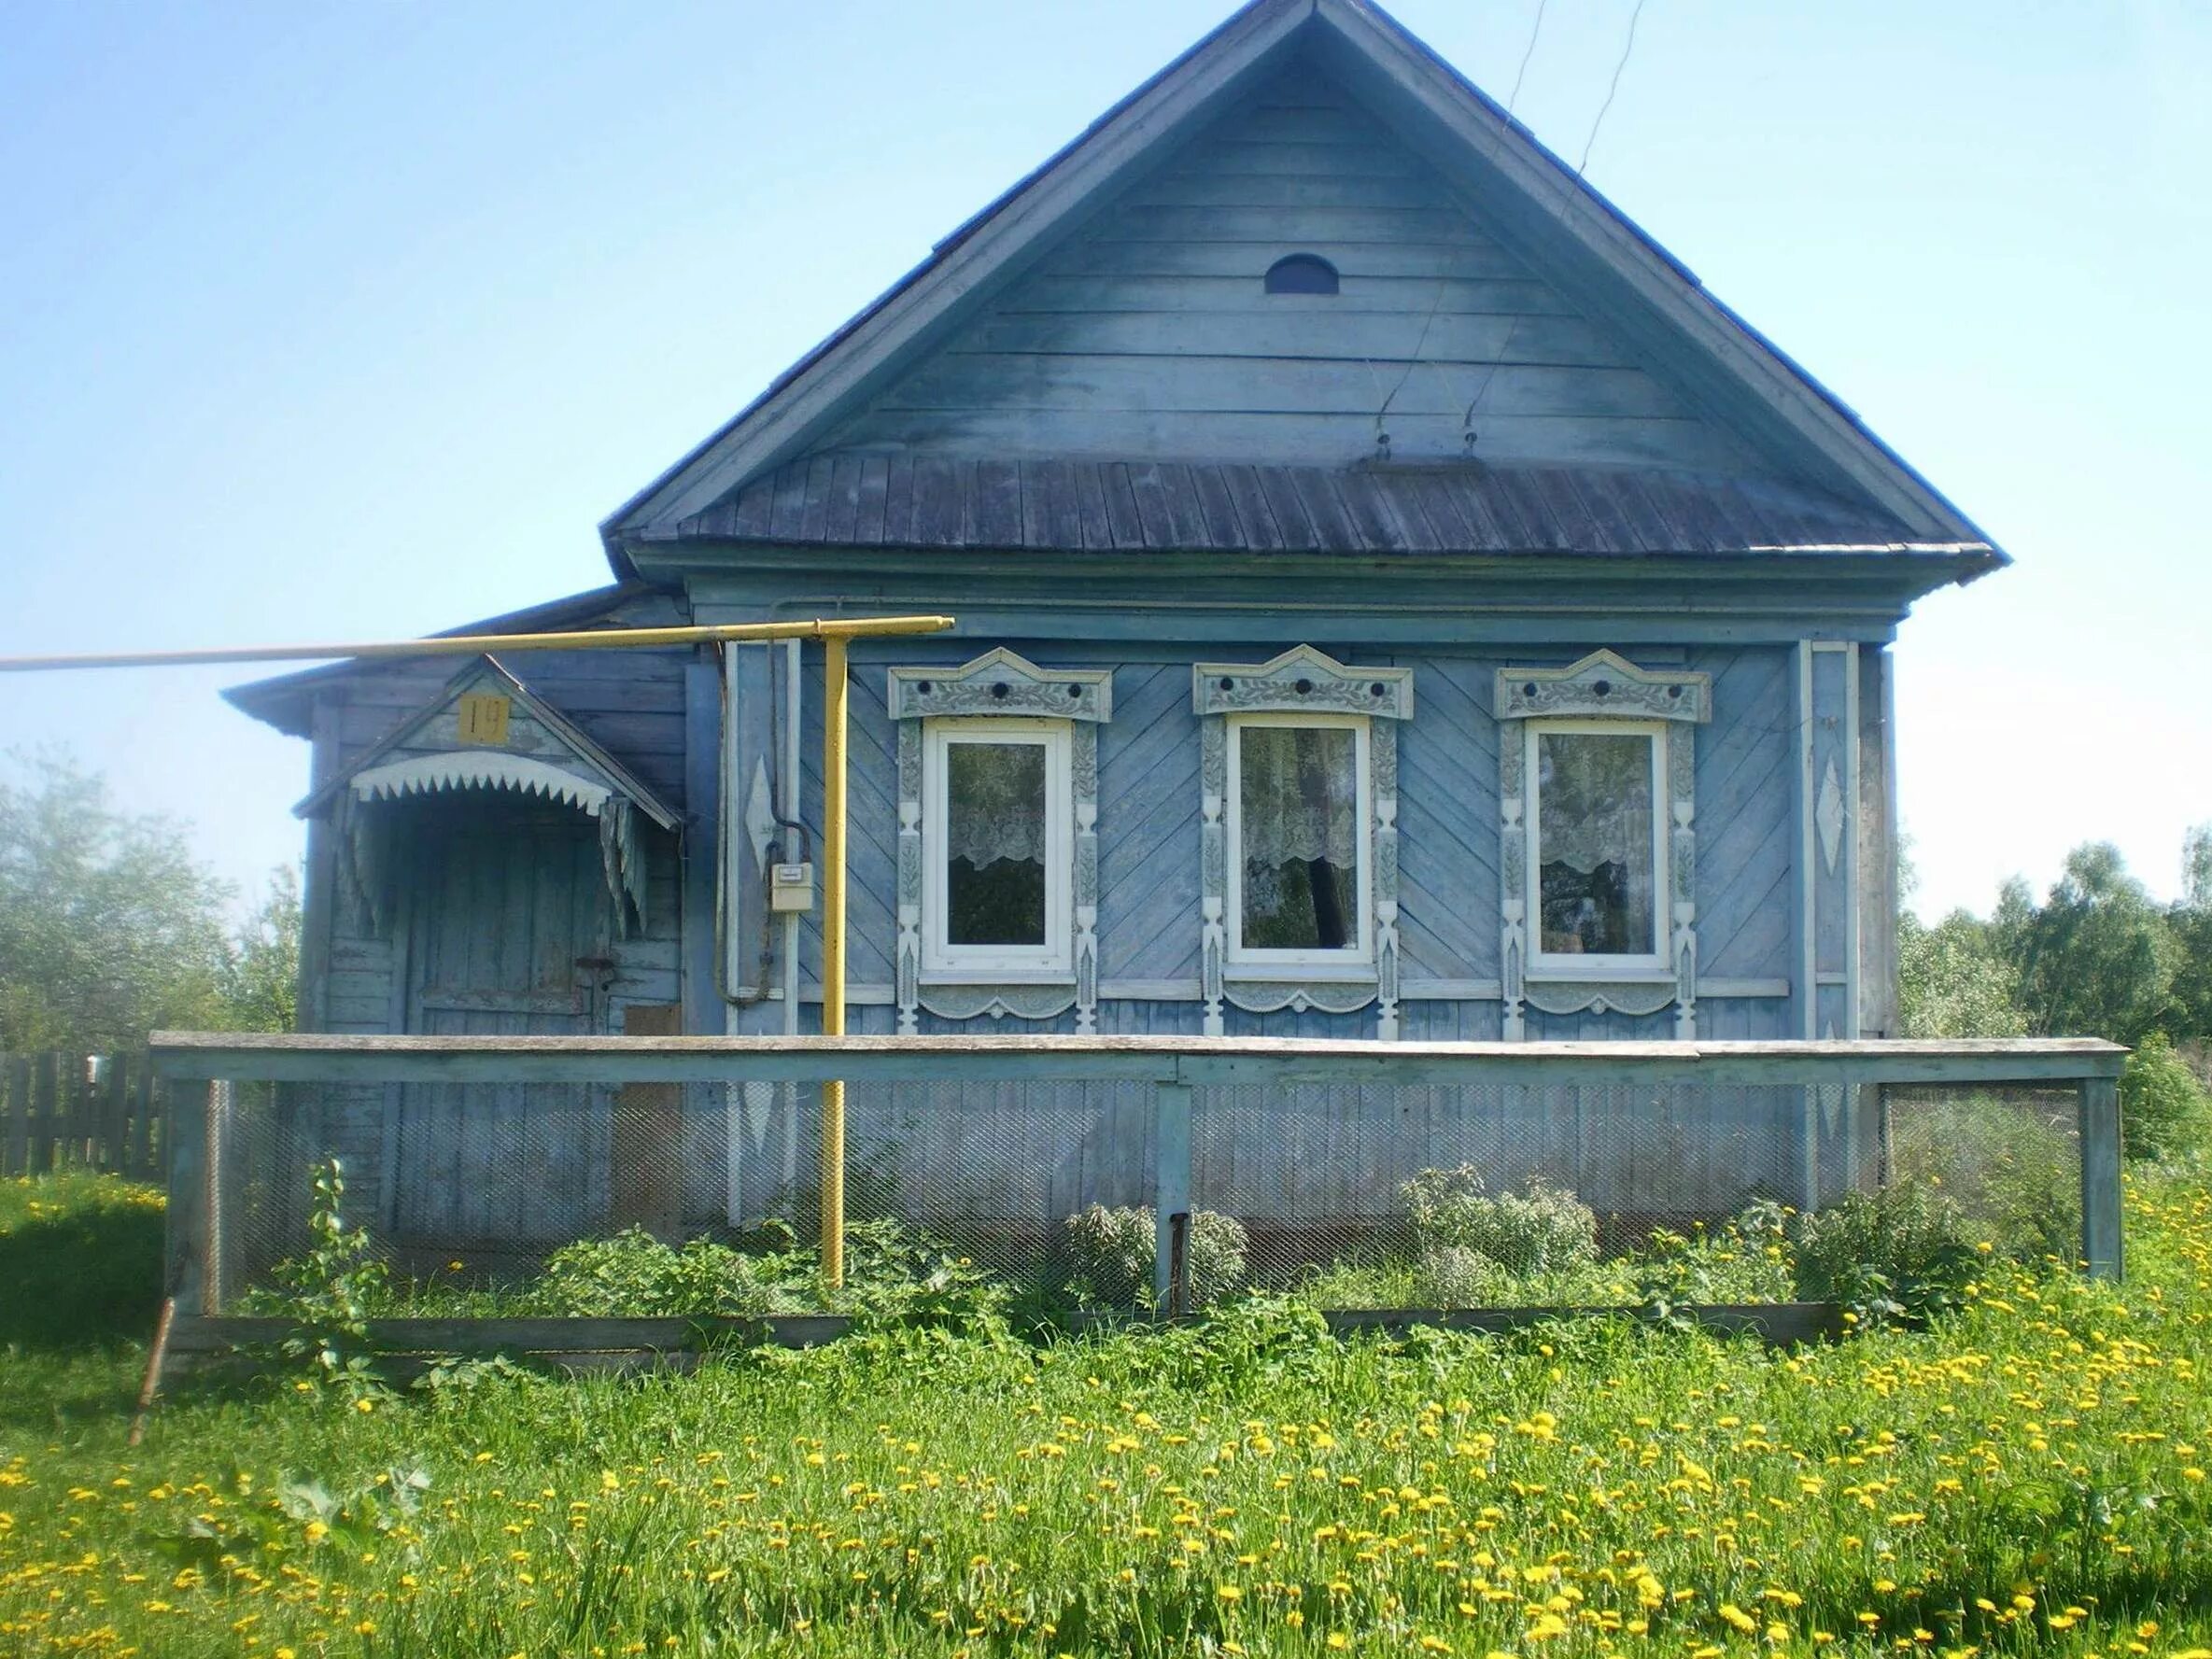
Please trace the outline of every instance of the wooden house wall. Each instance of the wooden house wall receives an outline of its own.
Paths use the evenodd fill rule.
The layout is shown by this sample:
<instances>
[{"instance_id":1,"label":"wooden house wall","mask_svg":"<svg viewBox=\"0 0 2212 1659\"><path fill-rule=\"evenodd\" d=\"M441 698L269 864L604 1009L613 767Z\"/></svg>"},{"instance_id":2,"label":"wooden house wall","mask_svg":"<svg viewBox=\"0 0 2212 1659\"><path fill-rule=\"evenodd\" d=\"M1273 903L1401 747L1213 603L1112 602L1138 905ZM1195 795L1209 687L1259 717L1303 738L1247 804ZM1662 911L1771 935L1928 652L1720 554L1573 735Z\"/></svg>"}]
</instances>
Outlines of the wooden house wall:
<instances>
[{"instance_id":1,"label":"wooden house wall","mask_svg":"<svg viewBox=\"0 0 2212 1659\"><path fill-rule=\"evenodd\" d=\"M1500 241L1470 202L1323 72L1295 63L1124 194L996 297L984 313L833 434L822 449L900 453L937 449L1005 458L1159 457L1341 464L1374 454L1378 424L1389 431L1394 456L1461 456L1469 406L1486 458L1638 463L1737 473L1756 469L1748 447L1693 406ZM1337 295L1265 294L1261 276L1276 259L1295 251L1318 254L1339 269Z\"/></svg>"},{"instance_id":2,"label":"wooden house wall","mask_svg":"<svg viewBox=\"0 0 2212 1659\"><path fill-rule=\"evenodd\" d=\"M1261 1230L1325 1230L1388 1216L1399 1183L1421 1167L1474 1160L1496 1185L1543 1174L1628 1225L1725 1212L1757 1195L1800 1196L1806 1094L1796 1090L1410 1090L1386 1101L1370 1090L1291 1090L1265 1108L1232 1096L1199 1101L1195 1202L1234 1211ZM1149 643L999 640L1045 667L1113 668L1115 716L1100 729L1101 999L1096 1028L1106 1034L1199 1032L1199 726L1191 708L1191 663L1269 655L1250 643ZM1796 1035L1804 1019L1794 968L1803 714L1796 700L1797 648L1768 643L1633 651L1637 661L1710 674L1713 718L1697 729L1696 885L1702 964L1698 1031L1708 1037L1759 1039ZM1386 649L1326 639L1315 642L1347 661L1412 666L1416 714L1400 728L1402 1033L1410 1040L1499 1038L1498 727L1489 709L1498 667L1571 662L1587 646ZM1107 1088L1010 1088L983 1102L854 1086L853 1156L899 1172L907 1202L1038 1227L1087 1202L1142 1202L1150 1127L1142 1105ZM893 1032L896 738L884 709L884 670L891 663L959 663L983 646L966 639L856 646L850 718L850 1030ZM1550 1014L1529 1010L1530 1039L1616 1040L1672 1036L1673 1015ZM1254 1014L1230 1006L1224 1026L1233 1035L1373 1037L1375 1011ZM804 677L802 813L820 822L819 665L810 652ZM1072 1033L1073 1013L1042 1022L947 1019L923 1011L919 1029L933 1033L1013 1029ZM802 926L803 1030L818 1028L819 916ZM733 1030L782 1030L782 1005L768 1001L732 1011ZM1881 766L1878 722L1863 732L1870 768ZM1832 1175L1841 1158L1839 1129L1825 1132ZM1100 1135L1120 1135L1118 1157L1102 1156ZM749 1180L740 1205L769 1193Z\"/></svg>"},{"instance_id":3,"label":"wooden house wall","mask_svg":"<svg viewBox=\"0 0 2212 1659\"><path fill-rule=\"evenodd\" d=\"M528 688L572 720L676 811L686 809L685 652L626 651L518 654L507 665ZM403 1020L404 986L393 916L373 920L337 865L342 855L327 824L311 823L303 935L303 1026L351 1035L394 1032ZM524 1196L528 1188L557 1194L539 1207L578 1216L604 1207L604 1160L577 1160L596 1167L557 1172L552 1166L571 1157L517 1132L510 1146L456 1143L455 1157L481 1164L470 1177L456 1174L440 1213L442 1236L466 1237L538 1230ZM319 788L438 697L462 664L448 658L367 668L331 681L317 692L313 716L313 780ZM618 1031L627 1005L677 1004L683 999L681 881L677 839L641 822L650 872L643 922L610 944L614 971L607 993L610 1028ZM398 1217L387 1182L393 1092L378 1088L331 1088L296 1103L314 1124L298 1147L308 1158L310 1143L346 1160L355 1199L367 1216ZM689 620L677 599L653 595L627 602L609 618L627 626L660 626ZM502 926L487 894L483 925L488 933Z\"/></svg>"}]
</instances>

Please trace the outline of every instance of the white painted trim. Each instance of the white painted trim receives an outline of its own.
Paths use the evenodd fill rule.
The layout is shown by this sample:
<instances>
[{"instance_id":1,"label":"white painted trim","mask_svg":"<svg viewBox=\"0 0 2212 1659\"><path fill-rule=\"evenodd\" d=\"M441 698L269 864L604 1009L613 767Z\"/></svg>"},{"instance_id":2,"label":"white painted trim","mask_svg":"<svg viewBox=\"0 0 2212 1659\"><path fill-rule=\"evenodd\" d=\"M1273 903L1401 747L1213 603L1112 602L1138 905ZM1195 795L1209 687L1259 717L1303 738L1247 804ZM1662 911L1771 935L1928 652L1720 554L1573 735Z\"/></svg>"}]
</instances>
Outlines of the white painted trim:
<instances>
[{"instance_id":1,"label":"white painted trim","mask_svg":"<svg viewBox=\"0 0 2212 1659\"><path fill-rule=\"evenodd\" d=\"M1072 734L1067 721L985 716L929 718L923 722L923 812L922 829L923 863L922 979L925 983L1063 983L1073 978L1072 873L1075 851L1072 803ZM947 861L948 804L946 754L953 744L1033 745L1044 750L1046 837L1044 942L1037 946L960 946L948 940Z\"/></svg>"},{"instance_id":2,"label":"white painted trim","mask_svg":"<svg viewBox=\"0 0 2212 1659\"><path fill-rule=\"evenodd\" d=\"M1224 809L1227 848L1225 883L1227 943L1223 978L1250 979L1342 979L1371 983L1374 977L1374 925L1373 823L1370 721L1366 715L1260 712L1227 715L1227 784ZM1355 802L1358 835L1355 882L1358 908L1354 948L1349 949L1314 950L1245 948L1242 941L1241 732L1248 727L1348 729L1354 733Z\"/></svg>"},{"instance_id":3,"label":"white painted trim","mask_svg":"<svg viewBox=\"0 0 2212 1659\"><path fill-rule=\"evenodd\" d=\"M1838 647L1845 655L1845 712L1842 742L1846 757L1846 833L1844 838L1846 1020L1843 1037L1855 1040L1861 1036L1863 1020L1861 946L1862 750L1860 724L1860 653L1855 642Z\"/></svg>"},{"instance_id":4,"label":"white painted trim","mask_svg":"<svg viewBox=\"0 0 2212 1659\"><path fill-rule=\"evenodd\" d=\"M1797 982L1802 988L1799 1033L1810 1040L1818 1037L1817 900L1816 833L1814 805L1813 641L1800 639L1795 649L1797 668L1796 723L1798 749L1798 779L1795 806L1797 831L1796 940L1799 954Z\"/></svg>"},{"instance_id":5,"label":"white painted trim","mask_svg":"<svg viewBox=\"0 0 2212 1659\"><path fill-rule=\"evenodd\" d=\"M1203 1001L1203 982L1196 978L1129 978L1101 980L1098 997L1105 1002L1196 1003ZM1497 1002L1502 998L1502 983L1495 979L1409 978L1402 981L1401 1000L1427 1002ZM1792 983L1785 978L1715 978L1698 981L1698 999L1781 999L1789 997ZM889 1005L895 1002L895 990L891 984L856 984L848 987L848 1001L855 1005ZM800 1001L819 1005L823 994L819 983L801 987Z\"/></svg>"},{"instance_id":6,"label":"white painted trim","mask_svg":"<svg viewBox=\"0 0 2212 1659\"><path fill-rule=\"evenodd\" d=\"M1672 982L1675 977L1667 949L1673 892L1668 862L1668 837L1671 808L1667 752L1668 723L1664 721L1573 718L1523 721L1526 857L1524 874L1529 944L1527 975L1530 979ZM1540 738L1546 734L1645 737L1650 742L1653 835L1652 893L1654 949L1650 953L1599 955L1551 954L1543 950Z\"/></svg>"}]
</instances>

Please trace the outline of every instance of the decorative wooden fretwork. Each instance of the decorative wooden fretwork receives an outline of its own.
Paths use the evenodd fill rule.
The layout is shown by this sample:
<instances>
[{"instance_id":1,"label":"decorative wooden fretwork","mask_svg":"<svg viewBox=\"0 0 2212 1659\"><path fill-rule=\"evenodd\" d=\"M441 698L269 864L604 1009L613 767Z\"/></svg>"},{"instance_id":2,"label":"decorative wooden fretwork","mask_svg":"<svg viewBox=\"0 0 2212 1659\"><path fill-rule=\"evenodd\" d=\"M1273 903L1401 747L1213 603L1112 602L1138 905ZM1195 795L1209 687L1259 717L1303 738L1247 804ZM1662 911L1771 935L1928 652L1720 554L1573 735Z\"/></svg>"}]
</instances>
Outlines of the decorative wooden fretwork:
<instances>
[{"instance_id":1,"label":"decorative wooden fretwork","mask_svg":"<svg viewBox=\"0 0 2212 1659\"><path fill-rule=\"evenodd\" d=\"M1502 1035L1511 1042L1526 1036L1526 1005L1547 1013L1606 1012L1649 1015L1673 1005L1677 1038L1696 1036L1697 945L1694 886L1695 728L1711 716L1711 677L1701 673L1644 670L1609 650L1599 650L1563 668L1503 668L1495 675L1494 711L1500 724L1500 935ZM1633 723L1666 722L1668 921L1664 969L1630 977L1604 978L1547 974L1532 964L1531 932L1538 922L1528 911L1529 849L1525 728L1518 723L1535 718L1618 719Z\"/></svg>"},{"instance_id":2,"label":"decorative wooden fretwork","mask_svg":"<svg viewBox=\"0 0 2212 1659\"><path fill-rule=\"evenodd\" d=\"M1078 1033L1096 1031L1098 875L1098 724L1111 718L1112 671L1044 669L1002 646L955 668L905 667L890 668L887 705L895 724L898 791L897 911L895 982L899 1033L913 1034L921 1008L948 1019L1001 1018L1050 1019L1074 1007ZM1070 722L1073 807L1070 973L1033 980L923 981L923 721L931 716L1050 718Z\"/></svg>"},{"instance_id":3,"label":"decorative wooden fretwork","mask_svg":"<svg viewBox=\"0 0 2212 1659\"><path fill-rule=\"evenodd\" d=\"M1252 1012L1318 1010L1347 1014L1375 1003L1379 1038L1398 1036L1400 997L1396 727L1413 712L1413 672L1411 668L1346 666L1309 645L1300 645L1262 664L1200 663L1193 668L1193 707L1201 724L1202 847L1202 998L1205 1034L1223 1034L1225 1002ZM1228 717L1233 713L1303 713L1369 716L1370 859L1374 929L1374 961L1352 975L1303 974L1295 967L1261 977L1230 969L1227 910L1229 850L1227 846Z\"/></svg>"}]
</instances>

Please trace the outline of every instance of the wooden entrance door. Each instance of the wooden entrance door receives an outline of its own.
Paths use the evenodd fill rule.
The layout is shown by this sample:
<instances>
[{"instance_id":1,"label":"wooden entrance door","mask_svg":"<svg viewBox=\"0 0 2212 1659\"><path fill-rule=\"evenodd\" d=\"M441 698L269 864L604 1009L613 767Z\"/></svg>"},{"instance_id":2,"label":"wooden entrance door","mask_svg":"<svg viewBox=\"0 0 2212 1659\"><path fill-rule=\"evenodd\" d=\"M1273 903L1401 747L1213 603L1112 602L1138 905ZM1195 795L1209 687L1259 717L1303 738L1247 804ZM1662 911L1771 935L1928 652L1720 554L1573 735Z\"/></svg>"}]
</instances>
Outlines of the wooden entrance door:
<instances>
[{"instance_id":1,"label":"wooden entrance door","mask_svg":"<svg viewBox=\"0 0 2212 1659\"><path fill-rule=\"evenodd\" d=\"M605 885L596 822L580 812L498 793L467 790L406 804L411 822L397 842L408 874L400 925L406 955L404 1031L426 1034L591 1034L610 1031L612 901ZM389 1224L402 1244L528 1252L579 1236L605 1206L609 1104L605 1091L580 1085L438 1085L406 1087L398 1104Z\"/></svg>"}]
</instances>

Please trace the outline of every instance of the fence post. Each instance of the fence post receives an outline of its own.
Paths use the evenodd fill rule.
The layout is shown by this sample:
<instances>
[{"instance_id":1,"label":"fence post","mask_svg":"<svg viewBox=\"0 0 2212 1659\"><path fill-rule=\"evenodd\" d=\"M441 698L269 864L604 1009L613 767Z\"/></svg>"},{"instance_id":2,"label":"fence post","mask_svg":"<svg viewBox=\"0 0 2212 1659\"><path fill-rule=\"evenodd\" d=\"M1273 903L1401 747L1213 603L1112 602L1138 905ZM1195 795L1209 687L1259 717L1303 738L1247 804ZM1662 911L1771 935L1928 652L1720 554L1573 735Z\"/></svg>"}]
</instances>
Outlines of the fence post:
<instances>
[{"instance_id":1,"label":"fence post","mask_svg":"<svg viewBox=\"0 0 2212 1659\"><path fill-rule=\"evenodd\" d=\"M0 1120L5 1122L5 1140L0 1145L0 1173L10 1174L28 1174L29 1098L29 1062L27 1057L16 1056L6 1058L4 1102L0 1102Z\"/></svg>"},{"instance_id":2,"label":"fence post","mask_svg":"<svg viewBox=\"0 0 2212 1659\"><path fill-rule=\"evenodd\" d=\"M123 1058L120 1054L105 1058L102 1063L102 1100L98 1127L99 1143L98 1166L108 1173L120 1174L125 1167L128 1103L127 1083Z\"/></svg>"},{"instance_id":3,"label":"fence post","mask_svg":"<svg viewBox=\"0 0 2212 1659\"><path fill-rule=\"evenodd\" d=\"M2079 1117L2081 1202L2081 1254L2090 1275L2118 1281L2123 1275L2121 1150L2120 1121L2116 1077L2084 1078L2079 1085Z\"/></svg>"},{"instance_id":4,"label":"fence post","mask_svg":"<svg viewBox=\"0 0 2212 1659\"><path fill-rule=\"evenodd\" d=\"M31 1174L49 1174L55 1166L54 1145L58 1135L58 1055L49 1051L34 1058L28 1160L24 1173Z\"/></svg>"},{"instance_id":5,"label":"fence post","mask_svg":"<svg viewBox=\"0 0 2212 1659\"><path fill-rule=\"evenodd\" d=\"M168 1199L166 1212L166 1283L178 1315L191 1318L206 1312L205 1268L208 1258L207 1204L211 1184L207 1140L218 1091L226 1087L220 1083L207 1084L207 1111L171 1111L167 1126Z\"/></svg>"},{"instance_id":6,"label":"fence post","mask_svg":"<svg viewBox=\"0 0 2212 1659\"><path fill-rule=\"evenodd\" d=\"M142 1054L137 1057L138 1066L130 1118L128 1145L123 1157L123 1167L127 1174L135 1179L152 1179L158 1176L151 1124L154 1104L154 1076L149 1056Z\"/></svg>"},{"instance_id":7,"label":"fence post","mask_svg":"<svg viewBox=\"0 0 2212 1659\"><path fill-rule=\"evenodd\" d=\"M67 1104L67 1142L63 1158L63 1163L73 1162L89 1170L97 1170L97 1127L96 1111L97 1100L91 1079L91 1069L84 1055L71 1054L64 1057L63 1089Z\"/></svg>"},{"instance_id":8,"label":"fence post","mask_svg":"<svg viewBox=\"0 0 2212 1659\"><path fill-rule=\"evenodd\" d=\"M1155 1307L1170 1314L1189 1311L1178 1306L1180 1289L1175 1276L1191 1207L1191 1085L1163 1081L1155 1086Z\"/></svg>"}]
</instances>

